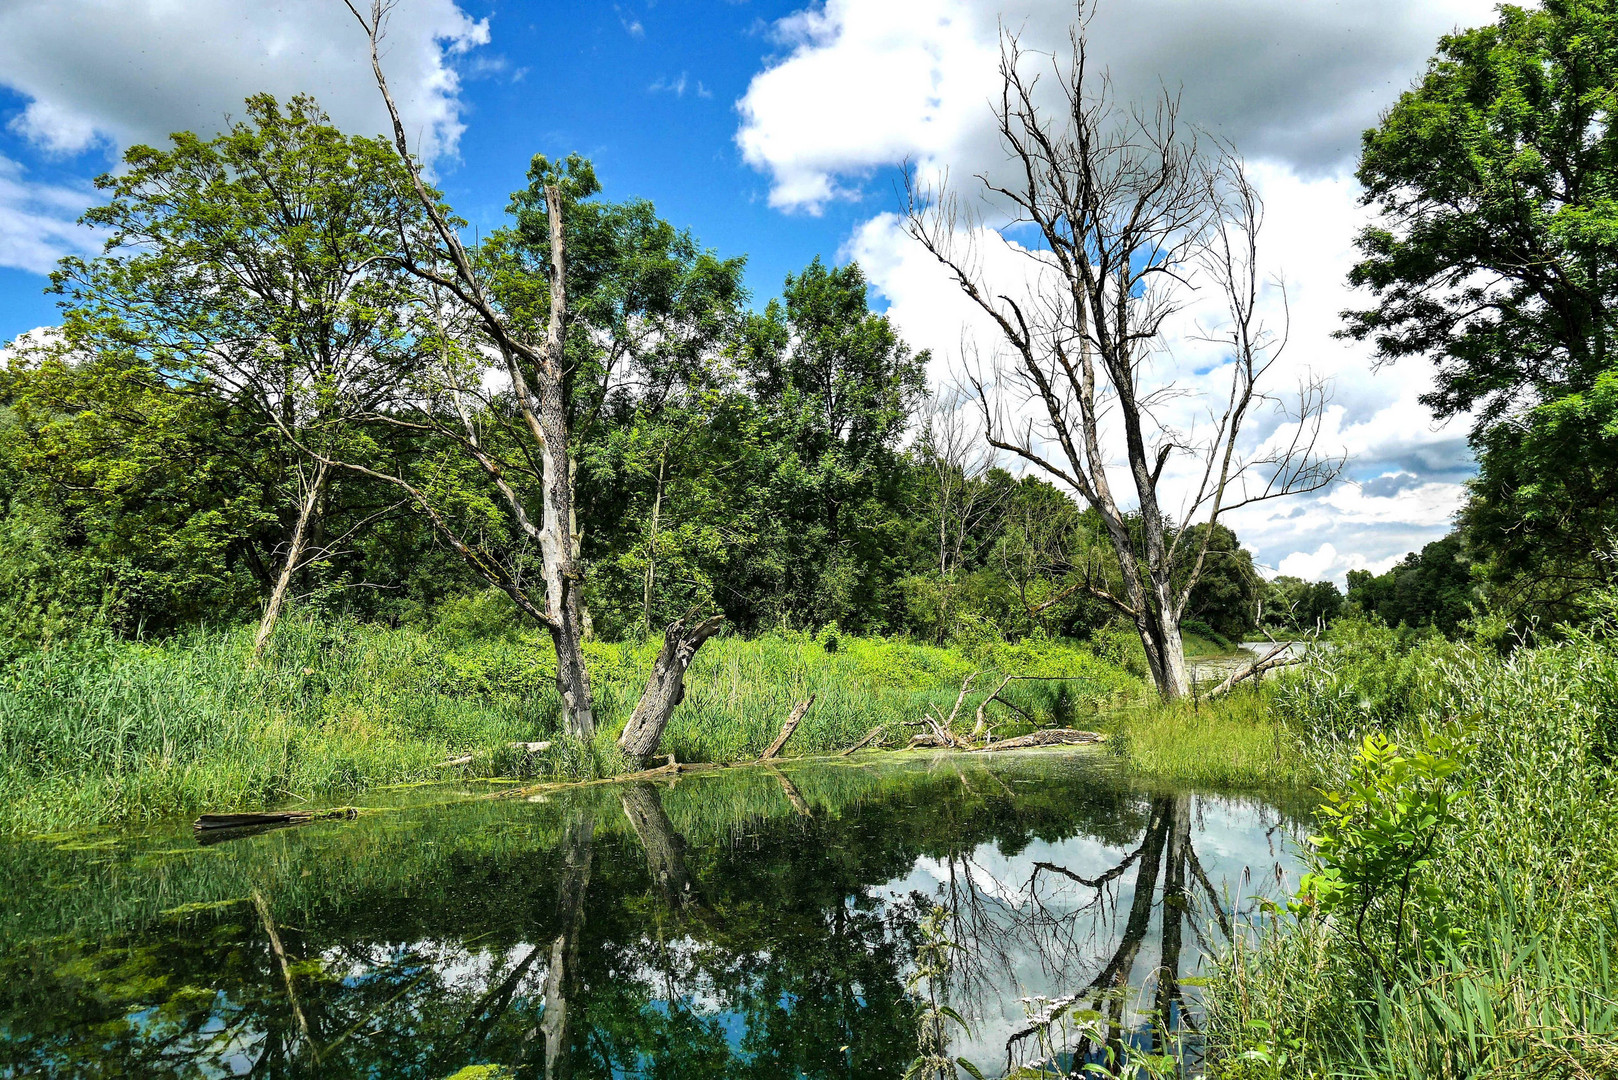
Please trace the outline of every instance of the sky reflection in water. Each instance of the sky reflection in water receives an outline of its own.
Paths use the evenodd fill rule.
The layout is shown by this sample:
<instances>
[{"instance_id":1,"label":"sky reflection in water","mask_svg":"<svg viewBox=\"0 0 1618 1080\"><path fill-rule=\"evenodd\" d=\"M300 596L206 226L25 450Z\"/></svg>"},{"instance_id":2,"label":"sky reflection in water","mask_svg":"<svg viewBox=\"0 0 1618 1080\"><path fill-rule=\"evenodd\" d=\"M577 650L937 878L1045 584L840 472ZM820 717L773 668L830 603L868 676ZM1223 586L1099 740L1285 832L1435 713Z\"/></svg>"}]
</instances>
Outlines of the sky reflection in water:
<instances>
[{"instance_id":1,"label":"sky reflection in water","mask_svg":"<svg viewBox=\"0 0 1618 1080\"><path fill-rule=\"evenodd\" d=\"M1136 1042L1149 1042L1153 1009L1194 1025L1203 952L1296 887L1295 844L1305 806L1139 785L1095 755L1037 753L729 770L664 784L606 785L528 799L446 801L462 792L408 792L382 813L198 846L184 826L140 835L38 839L0 844L7 895L0 913L0 1075L447 1077L470 1065L499 1064L518 1077L898 1077L916 1054L916 1003L906 989L924 914L942 903L959 945L947 995L973 1026L953 1047L996 1076L1036 999L1079 998ZM1039 1056L1034 1038L1012 1047L1018 1062Z\"/></svg>"}]
</instances>

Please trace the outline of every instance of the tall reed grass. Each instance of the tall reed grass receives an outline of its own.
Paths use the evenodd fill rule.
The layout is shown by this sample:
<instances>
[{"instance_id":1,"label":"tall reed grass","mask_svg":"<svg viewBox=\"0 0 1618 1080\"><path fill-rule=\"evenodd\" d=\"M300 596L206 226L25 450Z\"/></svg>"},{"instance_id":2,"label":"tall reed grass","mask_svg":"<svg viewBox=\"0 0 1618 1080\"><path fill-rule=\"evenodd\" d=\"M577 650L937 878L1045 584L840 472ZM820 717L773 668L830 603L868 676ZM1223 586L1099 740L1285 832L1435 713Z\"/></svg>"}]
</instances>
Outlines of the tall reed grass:
<instances>
[{"instance_id":1,"label":"tall reed grass","mask_svg":"<svg viewBox=\"0 0 1618 1080\"><path fill-rule=\"evenodd\" d=\"M1364 735L1377 732L1409 746L1442 729L1455 763L1453 821L1434 832L1428 858L1405 867L1397 922L1386 904L1371 904L1358 927L1346 913L1324 919L1303 902L1295 913L1276 912L1277 932L1233 952L1209 990L1210 1076L1246 1080L1292 1077L1465 1078L1618 1076L1618 989L1612 944L1618 929L1618 765L1618 645L1603 627L1502 657L1496 651L1358 626L1278 688L1273 705L1299 734L1304 765L1326 789L1344 785L1350 755Z\"/></svg>"},{"instance_id":2,"label":"tall reed grass","mask_svg":"<svg viewBox=\"0 0 1618 1080\"><path fill-rule=\"evenodd\" d=\"M295 800L330 798L376 785L471 776L595 777L623 768L611 744L643 687L659 643L593 643L587 648L603 731L591 747L559 738L560 708L549 641L536 634L376 628L346 621L284 620L263 658L254 663L247 629L201 631L157 643L90 639L20 656L0 667L0 832L149 819L201 809L247 808ZM788 635L754 639L718 638L705 645L689 675L687 697L665 733L663 749L686 761L726 761L758 756L795 702L814 693L815 704L785 751L789 755L831 752L882 726L891 746L908 736L904 725L930 706L948 712L966 675L979 670L986 690L1001 671L1070 677L1064 682L1013 682L1006 695L1039 723L1071 723L1139 693L1139 681L1071 644L997 645L964 652L898 642L843 638L838 642ZM536 759L506 749L512 741L549 740L553 749ZM1014 712L991 709L1003 732L1020 730ZM439 762L474 754L471 767L446 769Z\"/></svg>"}]
</instances>

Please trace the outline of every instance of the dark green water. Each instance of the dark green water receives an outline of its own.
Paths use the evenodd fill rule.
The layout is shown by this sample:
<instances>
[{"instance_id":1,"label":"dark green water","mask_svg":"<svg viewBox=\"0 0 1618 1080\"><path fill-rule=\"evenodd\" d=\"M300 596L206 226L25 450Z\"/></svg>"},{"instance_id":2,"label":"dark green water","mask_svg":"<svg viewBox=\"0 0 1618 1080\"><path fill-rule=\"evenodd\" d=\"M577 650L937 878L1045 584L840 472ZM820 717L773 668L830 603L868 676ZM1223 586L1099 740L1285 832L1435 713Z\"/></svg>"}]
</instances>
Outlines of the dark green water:
<instances>
[{"instance_id":1,"label":"dark green water","mask_svg":"<svg viewBox=\"0 0 1618 1080\"><path fill-rule=\"evenodd\" d=\"M973 1024L953 1045L991 1077L1005 1071L1008 1041L1043 998L1077 997L1133 1043L1149 1043L1151 1011L1195 1024L1201 956L1254 916L1260 898L1279 899L1296 887L1296 813L1260 800L1140 786L1092 755L1029 753L863 765L815 764L692 775L672 785L599 786L541 798L442 802L462 792L406 792L388 812L199 845L184 824L150 833L0 842L0 1076L197 1076L450 1077L469 1066L502 1065L499 1076L711 1078L900 1077L916 1054L917 1000L907 989L925 914L941 903L958 947L944 993ZM1061 1060L1096 1049L1070 1040ZM1022 1041L1018 1060L1037 1057L1033 1040Z\"/></svg>"}]
</instances>

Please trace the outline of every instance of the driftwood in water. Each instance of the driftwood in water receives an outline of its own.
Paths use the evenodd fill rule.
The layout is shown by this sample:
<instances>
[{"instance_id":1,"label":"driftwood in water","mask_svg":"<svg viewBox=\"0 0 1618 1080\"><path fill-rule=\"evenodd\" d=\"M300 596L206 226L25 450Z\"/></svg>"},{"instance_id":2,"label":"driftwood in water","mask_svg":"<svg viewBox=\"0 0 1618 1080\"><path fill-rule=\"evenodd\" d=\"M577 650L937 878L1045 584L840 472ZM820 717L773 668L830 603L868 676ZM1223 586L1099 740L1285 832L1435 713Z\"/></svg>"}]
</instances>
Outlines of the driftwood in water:
<instances>
[{"instance_id":1,"label":"driftwood in water","mask_svg":"<svg viewBox=\"0 0 1618 1080\"><path fill-rule=\"evenodd\" d=\"M883 733L883 728L879 725L874 727L858 742L840 752L839 756L849 756L861 749L879 740Z\"/></svg>"},{"instance_id":2,"label":"driftwood in water","mask_svg":"<svg viewBox=\"0 0 1618 1080\"><path fill-rule=\"evenodd\" d=\"M194 822L194 829L200 831L262 827L281 825L301 824L319 820L355 819L359 815L356 809L350 807L323 811L291 811L200 815Z\"/></svg>"},{"instance_id":3,"label":"driftwood in water","mask_svg":"<svg viewBox=\"0 0 1618 1080\"><path fill-rule=\"evenodd\" d=\"M775 757L794 733L796 728L815 701L816 695L811 694L808 698L796 705L792 710L775 740L771 743L758 760L765 761Z\"/></svg>"},{"instance_id":4,"label":"driftwood in water","mask_svg":"<svg viewBox=\"0 0 1618 1080\"><path fill-rule=\"evenodd\" d=\"M977 753L1052 745L1077 745L1104 742L1105 736L1096 732L1067 729L1045 729L1019 737L1003 740L972 749Z\"/></svg>"}]
</instances>

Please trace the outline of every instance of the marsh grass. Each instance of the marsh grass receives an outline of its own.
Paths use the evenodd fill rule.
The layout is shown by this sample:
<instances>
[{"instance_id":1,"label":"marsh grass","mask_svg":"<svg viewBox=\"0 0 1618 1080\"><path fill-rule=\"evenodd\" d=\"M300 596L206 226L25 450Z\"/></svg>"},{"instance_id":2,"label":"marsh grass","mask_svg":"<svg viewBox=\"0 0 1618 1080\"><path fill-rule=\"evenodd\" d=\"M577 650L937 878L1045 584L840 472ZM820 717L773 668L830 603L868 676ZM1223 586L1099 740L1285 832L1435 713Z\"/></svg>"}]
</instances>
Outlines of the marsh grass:
<instances>
[{"instance_id":1,"label":"marsh grass","mask_svg":"<svg viewBox=\"0 0 1618 1080\"><path fill-rule=\"evenodd\" d=\"M391 783L487 776L570 779L609 775L626 767L612 743L644 685L659 643L589 644L588 650L602 730L590 746L558 736L560 709L549 642L537 634L377 628L349 622L287 619L260 661L252 662L247 629L201 631L160 642L86 640L18 657L0 669L0 832L148 820L203 809L251 808L290 801L328 799ZM664 750L686 761L731 761L757 756L774 736L792 704L813 693L817 701L784 753L791 756L832 752L880 725L893 745L927 706L950 709L965 675L981 670L986 693L1001 671L1076 676L1072 681L1013 683L1007 695L1039 723L1074 723L1139 693L1139 681L1069 644L997 645L964 652L899 642L783 636L709 641L689 674L687 697L665 733ZM552 748L538 759L508 750L509 742L550 739ZM1027 730L1026 721L995 705L999 734ZM439 762L473 753L472 766L444 770Z\"/></svg>"},{"instance_id":2,"label":"marsh grass","mask_svg":"<svg viewBox=\"0 0 1618 1080\"><path fill-rule=\"evenodd\" d=\"M1199 787L1266 789L1304 786L1311 777L1298 753L1297 731L1283 723L1273 707L1273 692L1268 686L1258 689L1244 688L1212 701L1184 700L1168 704L1153 700L1115 710L1101 727L1110 736L1111 751L1126 761L1131 772L1144 778Z\"/></svg>"},{"instance_id":3,"label":"marsh grass","mask_svg":"<svg viewBox=\"0 0 1618 1080\"><path fill-rule=\"evenodd\" d=\"M1233 951L1209 989L1210 1076L1246 1080L1316 1076L1397 1078L1609 1077L1618 1075L1618 976L1612 943L1618 931L1618 847L1618 645L1608 624L1510 655L1427 637L1404 637L1373 627L1355 627L1275 689L1274 709L1301 735L1300 761L1325 789L1344 787L1350 757L1366 734L1378 734L1410 747L1439 730L1455 763L1453 818L1435 833L1424 860L1409 867L1397 908L1373 900L1363 914L1321 917L1306 899L1295 913L1276 912L1277 932Z\"/></svg>"}]
</instances>

